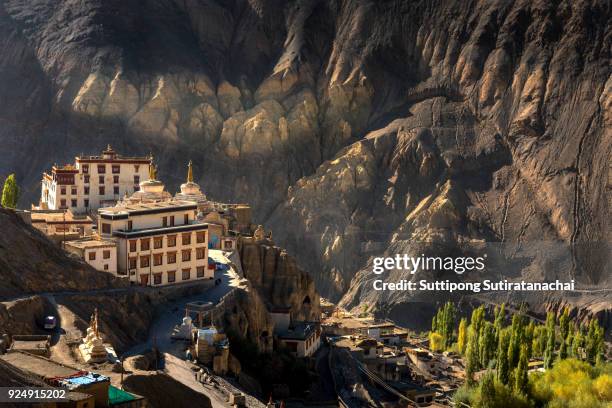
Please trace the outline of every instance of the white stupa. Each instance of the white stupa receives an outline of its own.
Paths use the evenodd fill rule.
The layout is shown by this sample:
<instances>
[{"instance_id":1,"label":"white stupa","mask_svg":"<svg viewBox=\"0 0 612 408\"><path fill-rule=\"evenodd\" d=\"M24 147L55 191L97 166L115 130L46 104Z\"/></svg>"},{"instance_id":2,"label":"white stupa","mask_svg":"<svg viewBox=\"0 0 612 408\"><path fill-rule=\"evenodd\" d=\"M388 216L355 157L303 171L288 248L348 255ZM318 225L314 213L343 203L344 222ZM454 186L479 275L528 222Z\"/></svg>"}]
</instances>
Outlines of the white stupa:
<instances>
[{"instance_id":1,"label":"white stupa","mask_svg":"<svg viewBox=\"0 0 612 408\"><path fill-rule=\"evenodd\" d=\"M157 179L157 169L153 163L149 167L149 179L139 183L139 191L134 192L130 197L126 196L118 205L126 205L138 203L144 203L166 201L170 200L172 197L170 193L165 190L165 184L161 181Z\"/></svg>"},{"instance_id":2,"label":"white stupa","mask_svg":"<svg viewBox=\"0 0 612 408\"><path fill-rule=\"evenodd\" d=\"M175 195L175 199L179 200L192 201L196 202L199 208L209 203L205 194L201 190L200 186L193 181L193 170L192 161L189 161L188 168L187 181L180 186L180 192Z\"/></svg>"}]
</instances>

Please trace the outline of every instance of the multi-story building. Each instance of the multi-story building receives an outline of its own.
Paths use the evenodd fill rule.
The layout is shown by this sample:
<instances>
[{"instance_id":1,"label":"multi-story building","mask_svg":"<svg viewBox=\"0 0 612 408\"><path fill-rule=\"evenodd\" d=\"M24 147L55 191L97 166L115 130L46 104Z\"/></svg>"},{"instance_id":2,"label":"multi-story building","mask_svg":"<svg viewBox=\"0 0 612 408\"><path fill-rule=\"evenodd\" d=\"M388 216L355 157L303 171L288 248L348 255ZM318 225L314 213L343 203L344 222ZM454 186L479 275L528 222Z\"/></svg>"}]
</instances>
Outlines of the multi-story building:
<instances>
[{"instance_id":1,"label":"multi-story building","mask_svg":"<svg viewBox=\"0 0 612 408\"><path fill-rule=\"evenodd\" d=\"M117 275L128 276L130 280L146 286L166 285L189 281L213 278L214 272L208 265L208 225L195 220L196 216L197 204L192 201L173 200L169 201L141 203L98 209L98 233L101 239L114 239L117 244ZM163 186L158 180L149 180L140 185L145 189Z\"/></svg>"},{"instance_id":2,"label":"multi-story building","mask_svg":"<svg viewBox=\"0 0 612 408\"><path fill-rule=\"evenodd\" d=\"M149 173L149 167L152 161L152 157L123 157L116 153L109 145L100 156L77 156L74 164L69 164L62 166L53 165L50 173L43 173L41 195L39 209L69 209L75 213L81 213L100 208L113 205L125 195L129 195L138 190L141 180L145 180Z\"/></svg>"}]
</instances>

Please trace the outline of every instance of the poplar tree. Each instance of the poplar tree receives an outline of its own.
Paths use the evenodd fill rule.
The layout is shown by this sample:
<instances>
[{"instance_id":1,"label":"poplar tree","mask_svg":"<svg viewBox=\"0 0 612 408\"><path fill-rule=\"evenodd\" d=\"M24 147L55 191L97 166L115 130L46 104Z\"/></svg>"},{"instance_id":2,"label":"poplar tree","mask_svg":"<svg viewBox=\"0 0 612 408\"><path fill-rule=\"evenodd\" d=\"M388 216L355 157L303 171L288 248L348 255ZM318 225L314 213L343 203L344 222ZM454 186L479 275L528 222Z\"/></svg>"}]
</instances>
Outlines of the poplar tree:
<instances>
[{"instance_id":1,"label":"poplar tree","mask_svg":"<svg viewBox=\"0 0 612 408\"><path fill-rule=\"evenodd\" d=\"M19 197L19 188L15 178L15 174L10 174L5 180L3 188L1 201L2 207L9 208L16 208Z\"/></svg>"},{"instance_id":2,"label":"poplar tree","mask_svg":"<svg viewBox=\"0 0 612 408\"><path fill-rule=\"evenodd\" d=\"M555 318L553 313L549 312L547 315L546 326L546 333L547 339L546 346L544 354L544 368L549 370L552 366L554 350L555 342Z\"/></svg>"},{"instance_id":3,"label":"poplar tree","mask_svg":"<svg viewBox=\"0 0 612 408\"><path fill-rule=\"evenodd\" d=\"M511 334L510 346L508 349L508 361L511 369L515 368L518 364L520 349L523 339L523 316L519 314L514 314L512 319Z\"/></svg>"},{"instance_id":4,"label":"poplar tree","mask_svg":"<svg viewBox=\"0 0 612 408\"><path fill-rule=\"evenodd\" d=\"M603 329L600 327L597 319L593 318L590 322L585 344L587 362L594 364L602 360L602 355L604 347L604 340Z\"/></svg>"},{"instance_id":5,"label":"poplar tree","mask_svg":"<svg viewBox=\"0 0 612 408\"><path fill-rule=\"evenodd\" d=\"M473 375L479 368L478 342L478 338L479 334L472 325L471 325L468 331L468 340L466 352L466 379L469 385L474 383Z\"/></svg>"},{"instance_id":6,"label":"poplar tree","mask_svg":"<svg viewBox=\"0 0 612 408\"><path fill-rule=\"evenodd\" d=\"M479 337L479 349L480 367L484 368L488 366L490 361L495 358L496 345L495 338L495 330L494 325L489 322L485 322L481 329Z\"/></svg>"},{"instance_id":7,"label":"poplar tree","mask_svg":"<svg viewBox=\"0 0 612 408\"><path fill-rule=\"evenodd\" d=\"M497 376L498 380L503 384L508 384L510 375L510 368L508 362L508 356L507 352L510 344L510 340L511 334L508 328L501 330L499 334L499 338L497 354L497 364L496 362Z\"/></svg>"},{"instance_id":8,"label":"poplar tree","mask_svg":"<svg viewBox=\"0 0 612 408\"><path fill-rule=\"evenodd\" d=\"M467 320L466 318L462 318L459 325L458 332L458 341L457 339L458 350L461 355L465 355L466 348L468 339L468 329Z\"/></svg>"},{"instance_id":9,"label":"poplar tree","mask_svg":"<svg viewBox=\"0 0 612 408\"><path fill-rule=\"evenodd\" d=\"M519 392L525 395L527 394L528 380L528 352L527 348L525 344L521 345L520 354L518 365L515 372L514 379L515 379L514 388L516 392Z\"/></svg>"},{"instance_id":10,"label":"poplar tree","mask_svg":"<svg viewBox=\"0 0 612 408\"><path fill-rule=\"evenodd\" d=\"M559 327L561 339L560 340L560 346L559 350L558 359L561 360L567 358L567 341L569 333L569 325L570 321L569 316L569 311L567 307L566 307L563 312L559 320Z\"/></svg>"}]
</instances>

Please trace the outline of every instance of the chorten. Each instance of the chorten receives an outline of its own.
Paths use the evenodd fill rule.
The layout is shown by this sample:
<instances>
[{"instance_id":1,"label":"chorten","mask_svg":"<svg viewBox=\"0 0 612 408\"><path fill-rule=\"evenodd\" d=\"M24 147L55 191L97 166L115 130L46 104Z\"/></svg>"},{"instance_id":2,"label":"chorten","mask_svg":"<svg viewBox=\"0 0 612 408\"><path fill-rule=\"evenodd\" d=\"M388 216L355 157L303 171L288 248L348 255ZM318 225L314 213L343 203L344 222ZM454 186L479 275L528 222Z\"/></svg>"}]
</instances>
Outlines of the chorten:
<instances>
[{"instance_id":1,"label":"chorten","mask_svg":"<svg viewBox=\"0 0 612 408\"><path fill-rule=\"evenodd\" d=\"M83 339L83 343L79 347L82 356L86 363L100 363L107 362L109 353L106 346L104 344L99 332L98 313L98 309L96 308L90 319L90 324L87 330L86 335Z\"/></svg>"},{"instance_id":2,"label":"chorten","mask_svg":"<svg viewBox=\"0 0 612 408\"><path fill-rule=\"evenodd\" d=\"M152 162L149 166L149 179L139 183L139 191L134 192L131 196L125 197L118 205L126 205L144 202L154 202L167 201L172 198L171 194L165 191L165 184L161 181L157 179L157 168Z\"/></svg>"},{"instance_id":3,"label":"chorten","mask_svg":"<svg viewBox=\"0 0 612 408\"><path fill-rule=\"evenodd\" d=\"M188 164L187 181L180 186L180 192L175 195L175 198L179 200L195 201L199 207L206 205L208 201L205 195L201 190L200 186L194 182L193 177L193 165L191 159Z\"/></svg>"}]
</instances>

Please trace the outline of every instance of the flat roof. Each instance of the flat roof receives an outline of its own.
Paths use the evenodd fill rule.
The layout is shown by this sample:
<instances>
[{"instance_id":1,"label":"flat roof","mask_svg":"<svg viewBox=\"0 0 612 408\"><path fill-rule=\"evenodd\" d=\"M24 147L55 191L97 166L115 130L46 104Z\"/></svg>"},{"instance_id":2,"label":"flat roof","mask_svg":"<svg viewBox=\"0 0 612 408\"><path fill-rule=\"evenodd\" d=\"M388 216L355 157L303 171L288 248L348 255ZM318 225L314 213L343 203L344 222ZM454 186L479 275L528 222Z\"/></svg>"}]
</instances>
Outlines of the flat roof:
<instances>
[{"instance_id":1,"label":"flat roof","mask_svg":"<svg viewBox=\"0 0 612 408\"><path fill-rule=\"evenodd\" d=\"M33 355L19 352L12 352L0 356L0 359L18 368L43 378L52 378L69 376L78 372L78 369L71 368L52 361L48 359Z\"/></svg>"},{"instance_id":2,"label":"flat roof","mask_svg":"<svg viewBox=\"0 0 612 408\"><path fill-rule=\"evenodd\" d=\"M208 229L208 224L204 223L196 223L192 224L164 227L146 229L126 231L122 230L117 230L113 231L112 235L122 238L135 238L149 236L159 235L171 233L177 233L198 230L203 230Z\"/></svg>"},{"instance_id":3,"label":"flat roof","mask_svg":"<svg viewBox=\"0 0 612 408\"><path fill-rule=\"evenodd\" d=\"M197 210L197 203L191 201L175 200L171 201L165 201L157 202L132 204L124 206L120 206L100 208L98 212L101 218L106 219L126 219L130 216L160 213L187 210Z\"/></svg>"},{"instance_id":4,"label":"flat roof","mask_svg":"<svg viewBox=\"0 0 612 408\"><path fill-rule=\"evenodd\" d=\"M303 341L310 337L310 336L314 334L316 328L316 324L311 322L297 322L286 330L278 334L278 338L285 340L299 340Z\"/></svg>"},{"instance_id":5,"label":"flat roof","mask_svg":"<svg viewBox=\"0 0 612 408\"><path fill-rule=\"evenodd\" d=\"M116 242L108 240L88 239L83 240L66 241L65 246L70 246L81 249L90 248L116 247Z\"/></svg>"}]
</instances>

